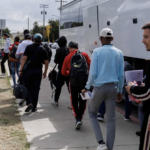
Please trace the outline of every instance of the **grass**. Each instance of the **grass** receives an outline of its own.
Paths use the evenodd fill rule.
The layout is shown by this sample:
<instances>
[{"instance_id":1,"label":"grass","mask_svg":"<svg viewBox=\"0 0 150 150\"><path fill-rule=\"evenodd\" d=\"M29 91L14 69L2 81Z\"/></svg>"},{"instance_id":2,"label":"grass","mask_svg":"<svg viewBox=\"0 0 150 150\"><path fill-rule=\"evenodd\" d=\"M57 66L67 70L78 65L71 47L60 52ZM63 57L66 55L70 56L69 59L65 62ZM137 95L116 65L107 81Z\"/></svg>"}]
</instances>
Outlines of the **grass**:
<instances>
[{"instance_id":1,"label":"grass","mask_svg":"<svg viewBox=\"0 0 150 150\"><path fill-rule=\"evenodd\" d=\"M15 100L16 100L13 95L12 92L12 90L9 82L9 78L0 78L0 150L29 150L31 143L27 142L26 136L26 132L25 132L20 119L19 113Z\"/></svg>"}]
</instances>

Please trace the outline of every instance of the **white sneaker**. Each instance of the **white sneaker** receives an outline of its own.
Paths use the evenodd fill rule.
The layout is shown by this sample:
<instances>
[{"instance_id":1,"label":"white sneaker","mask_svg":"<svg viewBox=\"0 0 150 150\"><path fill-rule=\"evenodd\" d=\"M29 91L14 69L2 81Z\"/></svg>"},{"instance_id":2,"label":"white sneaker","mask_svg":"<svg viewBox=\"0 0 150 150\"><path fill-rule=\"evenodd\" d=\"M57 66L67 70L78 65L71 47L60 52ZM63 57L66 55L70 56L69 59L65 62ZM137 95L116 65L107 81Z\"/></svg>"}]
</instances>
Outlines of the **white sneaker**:
<instances>
[{"instance_id":1,"label":"white sneaker","mask_svg":"<svg viewBox=\"0 0 150 150\"><path fill-rule=\"evenodd\" d=\"M97 150L108 150L108 149L105 143L103 144L99 144L99 147L98 145Z\"/></svg>"},{"instance_id":2,"label":"white sneaker","mask_svg":"<svg viewBox=\"0 0 150 150\"><path fill-rule=\"evenodd\" d=\"M56 107L58 107L59 103L58 105L58 102L52 101L51 104Z\"/></svg>"},{"instance_id":3,"label":"white sneaker","mask_svg":"<svg viewBox=\"0 0 150 150\"><path fill-rule=\"evenodd\" d=\"M0 76L1 77L5 77L7 75L4 73L3 72Z\"/></svg>"},{"instance_id":4,"label":"white sneaker","mask_svg":"<svg viewBox=\"0 0 150 150\"><path fill-rule=\"evenodd\" d=\"M76 124L75 128L78 130L81 128L82 124L82 122L81 121L77 121Z\"/></svg>"}]
</instances>

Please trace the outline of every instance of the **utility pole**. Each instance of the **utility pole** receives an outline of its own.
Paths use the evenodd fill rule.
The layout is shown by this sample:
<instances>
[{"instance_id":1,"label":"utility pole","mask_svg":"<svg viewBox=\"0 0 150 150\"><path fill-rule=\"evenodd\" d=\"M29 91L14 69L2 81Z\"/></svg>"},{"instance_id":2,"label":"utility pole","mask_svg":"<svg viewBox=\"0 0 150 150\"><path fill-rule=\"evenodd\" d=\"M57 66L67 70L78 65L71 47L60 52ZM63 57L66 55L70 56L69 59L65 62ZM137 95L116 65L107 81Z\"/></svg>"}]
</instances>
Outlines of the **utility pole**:
<instances>
[{"instance_id":1,"label":"utility pole","mask_svg":"<svg viewBox=\"0 0 150 150\"><path fill-rule=\"evenodd\" d=\"M56 0L55 2L60 2L60 13L62 9L63 2L67 2L68 1L60 0L61 1Z\"/></svg>"},{"instance_id":2,"label":"utility pole","mask_svg":"<svg viewBox=\"0 0 150 150\"><path fill-rule=\"evenodd\" d=\"M43 11L40 13L43 14L43 42L44 40L44 36L45 24L45 16L47 13L45 10L45 8L49 8L49 5L44 4L40 4L40 8L43 8Z\"/></svg>"},{"instance_id":3,"label":"utility pole","mask_svg":"<svg viewBox=\"0 0 150 150\"><path fill-rule=\"evenodd\" d=\"M28 31L29 29L29 16L28 18Z\"/></svg>"}]
</instances>

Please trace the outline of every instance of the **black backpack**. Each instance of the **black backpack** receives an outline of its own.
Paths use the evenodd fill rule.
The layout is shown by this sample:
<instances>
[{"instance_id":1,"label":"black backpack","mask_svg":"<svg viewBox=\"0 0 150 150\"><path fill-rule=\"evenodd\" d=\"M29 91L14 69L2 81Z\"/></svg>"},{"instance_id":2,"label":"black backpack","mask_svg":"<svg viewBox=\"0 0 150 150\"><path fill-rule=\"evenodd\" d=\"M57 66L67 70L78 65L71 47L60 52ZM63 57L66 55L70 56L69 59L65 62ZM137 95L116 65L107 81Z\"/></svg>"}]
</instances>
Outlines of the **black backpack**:
<instances>
[{"instance_id":1,"label":"black backpack","mask_svg":"<svg viewBox=\"0 0 150 150\"><path fill-rule=\"evenodd\" d=\"M85 86L88 78L88 66L85 58L81 53L80 51L77 51L73 56L71 60L71 64L70 77L70 84L74 86Z\"/></svg>"},{"instance_id":2,"label":"black backpack","mask_svg":"<svg viewBox=\"0 0 150 150\"><path fill-rule=\"evenodd\" d=\"M8 56L14 59L16 59L15 55L17 50L18 46L19 45L15 44L12 49L11 52L12 53Z\"/></svg>"},{"instance_id":3,"label":"black backpack","mask_svg":"<svg viewBox=\"0 0 150 150\"><path fill-rule=\"evenodd\" d=\"M52 51L49 45L46 43L47 44L43 44L43 46L46 50L48 55L49 63L51 61L52 53Z\"/></svg>"}]
</instances>

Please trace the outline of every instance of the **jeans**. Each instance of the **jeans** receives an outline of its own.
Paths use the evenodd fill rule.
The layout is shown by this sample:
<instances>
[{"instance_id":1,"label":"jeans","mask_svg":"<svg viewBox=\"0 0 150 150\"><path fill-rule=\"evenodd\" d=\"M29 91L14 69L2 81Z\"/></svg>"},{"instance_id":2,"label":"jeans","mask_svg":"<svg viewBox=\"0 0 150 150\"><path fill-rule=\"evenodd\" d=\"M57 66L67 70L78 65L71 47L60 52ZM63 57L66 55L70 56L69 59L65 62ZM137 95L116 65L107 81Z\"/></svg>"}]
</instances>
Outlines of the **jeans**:
<instances>
[{"instance_id":1,"label":"jeans","mask_svg":"<svg viewBox=\"0 0 150 150\"><path fill-rule=\"evenodd\" d=\"M144 119L143 106L142 104L139 104L138 113L139 118L140 122L140 125L142 129L142 124Z\"/></svg>"},{"instance_id":2,"label":"jeans","mask_svg":"<svg viewBox=\"0 0 150 150\"><path fill-rule=\"evenodd\" d=\"M97 119L97 112L102 102L105 101L106 106L107 124L107 139L106 144L108 148L108 150L113 150L114 143L115 137L115 123L116 121L115 108L117 96L117 89L115 84L113 83L109 83L98 87L95 87L93 91L93 98L89 100L88 111L89 109L89 115L90 121L94 130L96 138L96 139L98 142L102 140L103 140L103 138L101 130L99 123Z\"/></svg>"},{"instance_id":3,"label":"jeans","mask_svg":"<svg viewBox=\"0 0 150 150\"><path fill-rule=\"evenodd\" d=\"M132 101L129 101L128 95L129 94L125 93L125 117L129 117L131 115L132 107Z\"/></svg>"},{"instance_id":4,"label":"jeans","mask_svg":"<svg viewBox=\"0 0 150 150\"><path fill-rule=\"evenodd\" d=\"M12 76L14 84L15 86L16 84L16 78L15 73L17 73L19 79L19 72L20 62L11 62L11 66Z\"/></svg>"},{"instance_id":5,"label":"jeans","mask_svg":"<svg viewBox=\"0 0 150 150\"><path fill-rule=\"evenodd\" d=\"M4 64L6 61L7 59L8 61L8 67L11 75L12 73L10 67L10 61L8 60L9 56L8 58L9 53L5 53L5 54L1 62L1 72L4 73L5 73L5 68Z\"/></svg>"}]
</instances>

